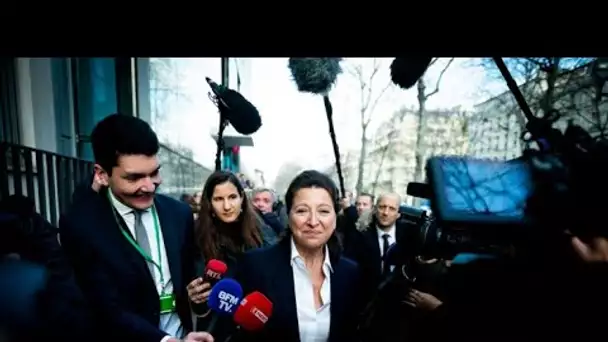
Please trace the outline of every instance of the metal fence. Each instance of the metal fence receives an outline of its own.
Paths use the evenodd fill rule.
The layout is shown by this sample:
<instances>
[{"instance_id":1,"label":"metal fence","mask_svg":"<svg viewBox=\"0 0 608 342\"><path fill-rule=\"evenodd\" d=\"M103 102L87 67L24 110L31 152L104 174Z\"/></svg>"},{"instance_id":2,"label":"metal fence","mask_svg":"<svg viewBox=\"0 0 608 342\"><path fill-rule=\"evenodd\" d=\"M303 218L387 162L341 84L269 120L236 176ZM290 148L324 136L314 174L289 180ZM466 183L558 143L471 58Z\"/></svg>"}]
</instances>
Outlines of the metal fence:
<instances>
[{"instance_id":1,"label":"metal fence","mask_svg":"<svg viewBox=\"0 0 608 342\"><path fill-rule=\"evenodd\" d=\"M58 223L59 216L71 202L71 197L76 186L82 183L93 171L93 163L49 152L4 142L0 142L0 200L14 194L18 194L26 196L35 201L37 211L54 224Z\"/></svg>"},{"instance_id":2,"label":"metal fence","mask_svg":"<svg viewBox=\"0 0 608 342\"><path fill-rule=\"evenodd\" d=\"M57 224L60 216L70 204L72 195L76 187L89 179L93 171L93 162L65 156L50 152L4 142L0 142L0 200L14 194L24 195L35 201L37 211L53 224ZM163 184L158 191L178 199L183 193L193 194L198 191L202 190L202 186L209 175L213 171L182 155L162 145L159 155L162 167Z\"/></svg>"}]
</instances>

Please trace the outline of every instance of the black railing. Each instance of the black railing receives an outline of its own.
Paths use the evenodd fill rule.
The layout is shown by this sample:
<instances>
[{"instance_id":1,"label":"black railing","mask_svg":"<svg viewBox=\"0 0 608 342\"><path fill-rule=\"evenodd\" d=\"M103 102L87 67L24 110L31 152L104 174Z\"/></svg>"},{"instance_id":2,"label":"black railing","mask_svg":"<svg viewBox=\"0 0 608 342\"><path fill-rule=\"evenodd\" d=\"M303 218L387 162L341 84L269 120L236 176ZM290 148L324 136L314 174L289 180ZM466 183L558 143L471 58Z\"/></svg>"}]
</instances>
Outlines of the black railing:
<instances>
[{"instance_id":1,"label":"black railing","mask_svg":"<svg viewBox=\"0 0 608 342\"><path fill-rule=\"evenodd\" d=\"M93 172L93 162L65 156L50 152L4 142L0 142L0 200L14 194L25 195L36 202L36 210L52 223L57 224L60 216L69 205L75 188L87 180ZM201 190L206 179L212 171L189 158L178 153L165 146L161 146L161 150L159 154L162 166L163 184L159 191L177 199L183 193L193 194Z\"/></svg>"},{"instance_id":2,"label":"black railing","mask_svg":"<svg viewBox=\"0 0 608 342\"><path fill-rule=\"evenodd\" d=\"M85 181L93 172L93 163L49 152L4 142L0 142L0 200L14 194L18 194L26 196L35 201L37 211L54 224L58 223L59 215L65 211L71 200L75 187Z\"/></svg>"}]
</instances>

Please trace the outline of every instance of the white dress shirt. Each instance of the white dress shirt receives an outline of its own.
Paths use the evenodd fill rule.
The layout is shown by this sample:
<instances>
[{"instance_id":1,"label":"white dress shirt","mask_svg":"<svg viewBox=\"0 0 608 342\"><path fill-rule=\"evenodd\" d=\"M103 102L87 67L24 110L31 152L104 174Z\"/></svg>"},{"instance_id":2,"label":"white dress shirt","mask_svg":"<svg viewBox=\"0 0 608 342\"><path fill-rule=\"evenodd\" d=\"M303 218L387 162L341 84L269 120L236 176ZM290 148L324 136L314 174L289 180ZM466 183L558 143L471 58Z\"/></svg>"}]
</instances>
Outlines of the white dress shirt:
<instances>
[{"instance_id":1,"label":"white dress shirt","mask_svg":"<svg viewBox=\"0 0 608 342\"><path fill-rule=\"evenodd\" d=\"M383 235L385 234L389 234L388 241L389 246L396 242L396 227L394 223L388 230L383 230L377 227L378 241L379 245L380 255L382 257L384 252L383 249L384 242ZM382 270L384 266L384 262L382 259L381 264L381 265ZM391 273L394 268L394 266L391 266Z\"/></svg>"},{"instance_id":2,"label":"white dress shirt","mask_svg":"<svg viewBox=\"0 0 608 342\"><path fill-rule=\"evenodd\" d=\"M324 342L328 340L330 327L330 312L331 300L330 277L333 270L329 258L329 252L327 246L325 248L325 257L322 270L324 274L325 278L320 291L322 303L321 307L317 310L315 306L314 293L312 279L305 265L304 260L299 254L292 238L291 243L291 264L293 271L294 286L296 302L300 341L303 342Z\"/></svg>"},{"instance_id":3,"label":"white dress shirt","mask_svg":"<svg viewBox=\"0 0 608 342\"><path fill-rule=\"evenodd\" d=\"M142 222L146 230L151 250L150 256L154 262L161 265L164 284L161 283L161 279L158 267L153 267L154 271L153 276L159 296L164 292L169 294L173 293L173 287L162 231L158 234L160 238L157 242L154 224L154 218L151 209L142 212ZM175 337L179 338L183 337L183 327L177 312L160 314L160 320L159 329L165 332L169 335L160 340L164 342L170 338ZM133 237L135 236L135 217L133 209L125 205L116 199L110 190L109 192L111 196L113 205L125 222ZM159 264L158 255L158 250L160 244L160 253L161 261Z\"/></svg>"}]
</instances>

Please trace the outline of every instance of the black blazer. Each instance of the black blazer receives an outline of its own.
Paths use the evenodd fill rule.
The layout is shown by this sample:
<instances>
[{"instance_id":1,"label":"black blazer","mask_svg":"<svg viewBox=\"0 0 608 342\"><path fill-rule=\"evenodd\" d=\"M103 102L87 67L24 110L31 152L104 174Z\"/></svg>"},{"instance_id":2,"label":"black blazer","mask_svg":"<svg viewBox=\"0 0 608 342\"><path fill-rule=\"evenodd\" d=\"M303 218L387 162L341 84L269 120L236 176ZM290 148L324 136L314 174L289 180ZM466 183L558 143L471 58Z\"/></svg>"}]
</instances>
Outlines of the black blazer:
<instances>
[{"instance_id":1,"label":"black blazer","mask_svg":"<svg viewBox=\"0 0 608 342\"><path fill-rule=\"evenodd\" d=\"M248 294L256 290L267 296L273 302L273 313L262 331L244 336L242 341L282 341L286 342L299 341L299 331L292 269L291 264L291 248L290 237L286 236L276 245L266 248L251 251L245 254L240 262L239 271L237 278L243 287L244 293ZM359 311L358 286L360 274L357 264L351 260L341 257L332 259L333 272L331 276L331 320L329 341L356 341L357 320Z\"/></svg>"},{"instance_id":2,"label":"black blazer","mask_svg":"<svg viewBox=\"0 0 608 342\"><path fill-rule=\"evenodd\" d=\"M375 292L379 284L383 281L382 270L382 257L379 242L379 237L374 218L368 227L362 231L357 231L352 240L346 255L357 262L360 266L362 274L365 274L362 285L365 302L369 301ZM405 232L405 227L397 220L395 230L396 241L400 241L404 238Z\"/></svg>"},{"instance_id":3,"label":"black blazer","mask_svg":"<svg viewBox=\"0 0 608 342\"><path fill-rule=\"evenodd\" d=\"M160 341L166 334L158 328L160 315L159 297L151 275L144 259L125 238L114 218L111 205L106 196L106 189L102 189L99 194L92 191L82 193L60 221L60 237L62 245L73 266L77 280L96 313L99 320L100 333L107 338L147 342ZM192 325L186 286L194 277L193 215L187 205L163 195L156 195L155 202L158 213L175 294L177 311L185 330L190 332Z\"/></svg>"}]
</instances>

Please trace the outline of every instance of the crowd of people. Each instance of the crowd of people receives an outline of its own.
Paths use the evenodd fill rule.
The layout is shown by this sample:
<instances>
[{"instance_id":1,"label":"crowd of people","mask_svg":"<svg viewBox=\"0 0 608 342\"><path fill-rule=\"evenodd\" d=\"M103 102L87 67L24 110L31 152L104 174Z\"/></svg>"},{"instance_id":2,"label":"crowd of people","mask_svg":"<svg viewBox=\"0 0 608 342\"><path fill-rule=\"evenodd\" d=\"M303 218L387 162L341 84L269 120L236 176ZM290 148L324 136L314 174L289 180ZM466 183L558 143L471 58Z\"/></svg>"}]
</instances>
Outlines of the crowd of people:
<instances>
[{"instance_id":1,"label":"crowd of people","mask_svg":"<svg viewBox=\"0 0 608 342\"><path fill-rule=\"evenodd\" d=\"M281 202L270 188L254 188L249 192L240 176L227 171L216 171L208 177L201 192L179 201L156 192L162 180L158 157L159 145L157 136L146 122L131 116L114 114L97 123L92 135L96 169L90 180L77 189L68 210L61 217L58 231L33 210L33 201L14 197L0 207L2 223L13 224L1 241L2 254L6 259L26 261L39 266L46 276L38 278L45 286L19 287L18 291L38 294L34 302L21 301L19 305L3 305L1 329L9 341L30 341L54 338L69 341L207 342L212 341L404 341L420 341L453 338L467 340L511 340L520 336L508 331L494 331L494 336L487 336L487 327L501 328L486 315L476 314L475 319L485 318L481 327L467 327L463 315L474 307L491 316L513 303L498 300L493 311L470 299L484 292L479 287L465 300L452 297L454 284L446 285L446 275L458 261L416 256L417 279L408 279L402 268L386 259L393 245L408 238L411 224L402 208L400 195L391 193L375 195L364 193L342 197L331 178L320 172L308 170L295 175ZM246 295L258 291L272 303L272 314L263 321L263 327L254 331L238 327L231 316L220 316L210 308L211 283L205 278L205 269L214 259L228 266L222 277L236 279ZM575 249L584 261L608 262L608 243L603 240L587 244L577 239ZM540 312L537 306L527 303L533 313ZM453 322L464 324L458 331ZM592 300L587 292L584 300Z\"/></svg>"}]
</instances>

